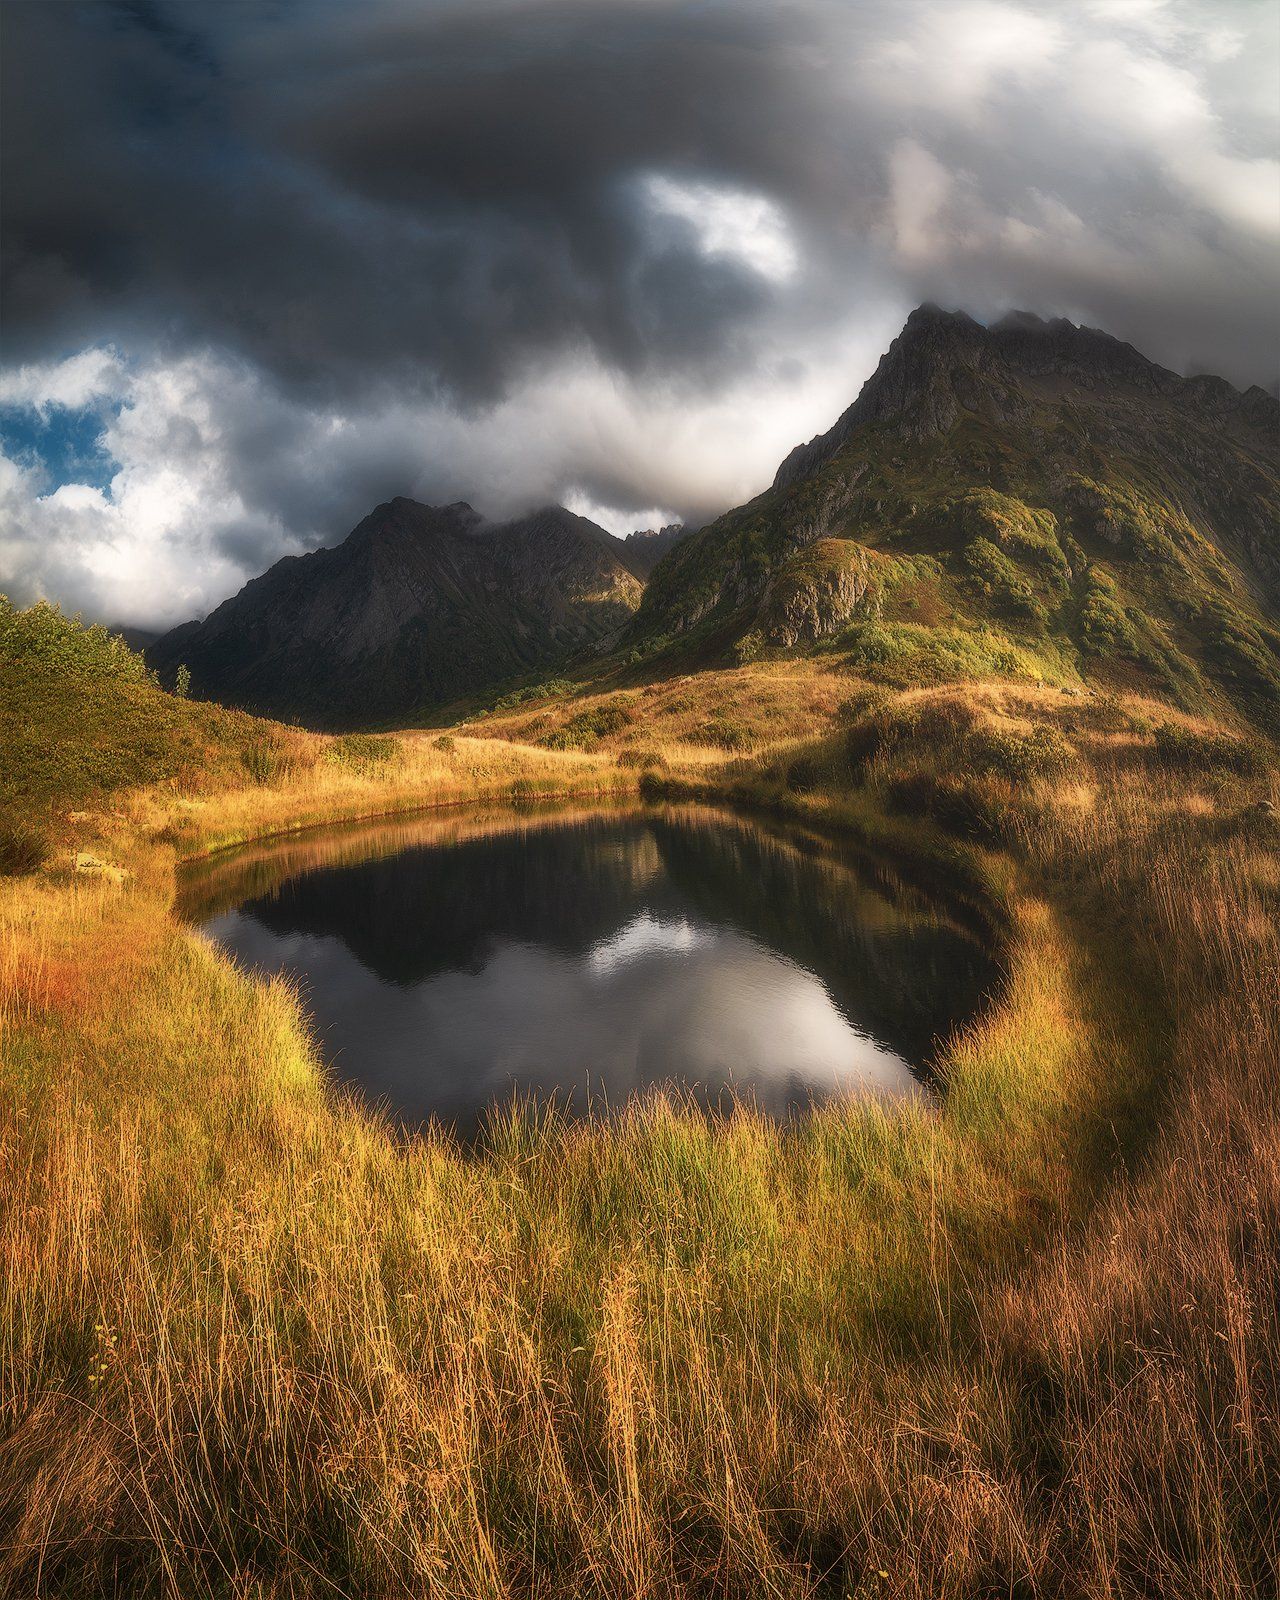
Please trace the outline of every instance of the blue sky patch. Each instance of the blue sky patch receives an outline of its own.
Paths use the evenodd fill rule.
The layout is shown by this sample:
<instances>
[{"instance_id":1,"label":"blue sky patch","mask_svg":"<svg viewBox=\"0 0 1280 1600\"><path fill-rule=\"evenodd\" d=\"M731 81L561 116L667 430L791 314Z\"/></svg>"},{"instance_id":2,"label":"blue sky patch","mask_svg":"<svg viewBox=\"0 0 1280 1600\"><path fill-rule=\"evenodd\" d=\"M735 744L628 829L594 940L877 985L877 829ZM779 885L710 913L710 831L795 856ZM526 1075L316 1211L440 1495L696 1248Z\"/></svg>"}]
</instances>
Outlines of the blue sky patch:
<instances>
[{"instance_id":1,"label":"blue sky patch","mask_svg":"<svg viewBox=\"0 0 1280 1600\"><path fill-rule=\"evenodd\" d=\"M0 450L27 469L37 468L42 476L41 493L50 494L65 483L80 483L107 490L120 465L102 443L107 420L119 408L97 404L81 408L50 405L41 409L25 405L0 405Z\"/></svg>"}]
</instances>

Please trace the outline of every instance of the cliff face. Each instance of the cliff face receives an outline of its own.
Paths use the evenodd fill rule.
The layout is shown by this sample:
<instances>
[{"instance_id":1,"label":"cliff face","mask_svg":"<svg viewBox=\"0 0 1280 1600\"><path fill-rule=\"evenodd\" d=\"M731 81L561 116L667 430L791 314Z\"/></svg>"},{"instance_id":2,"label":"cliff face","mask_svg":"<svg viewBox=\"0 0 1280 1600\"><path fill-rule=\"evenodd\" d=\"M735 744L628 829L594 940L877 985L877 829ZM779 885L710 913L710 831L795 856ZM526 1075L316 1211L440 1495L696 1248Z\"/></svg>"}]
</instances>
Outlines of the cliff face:
<instances>
[{"instance_id":1,"label":"cliff face","mask_svg":"<svg viewBox=\"0 0 1280 1600\"><path fill-rule=\"evenodd\" d=\"M879 557L876 618L915 629L986 628L1066 669L1164 692L1189 706L1221 697L1273 723L1280 706L1280 404L1257 387L1242 394L1220 378L1179 378L1101 331L1017 313L986 329L967 316L923 306L913 314L854 403L828 432L791 451L766 492L687 539L654 573L632 631L636 642L695 634L782 644L838 635L866 615L865 601L851 599L865 556ZM805 562L797 556L823 540L841 559Z\"/></svg>"},{"instance_id":2,"label":"cliff face","mask_svg":"<svg viewBox=\"0 0 1280 1600\"><path fill-rule=\"evenodd\" d=\"M158 641L149 654L163 675L188 666L194 694L319 727L340 727L404 717L506 678L538 670L573 651L597 643L632 617L643 587L620 560L617 541L595 525L557 506L505 524L487 524L465 503L435 508L398 498L375 509L341 545L279 562L200 622L185 624Z\"/></svg>"},{"instance_id":3,"label":"cliff face","mask_svg":"<svg viewBox=\"0 0 1280 1600\"><path fill-rule=\"evenodd\" d=\"M679 544L691 531L682 523L673 523L657 529L635 530L621 541L621 558L630 571L643 582L647 580L660 560Z\"/></svg>"}]
</instances>

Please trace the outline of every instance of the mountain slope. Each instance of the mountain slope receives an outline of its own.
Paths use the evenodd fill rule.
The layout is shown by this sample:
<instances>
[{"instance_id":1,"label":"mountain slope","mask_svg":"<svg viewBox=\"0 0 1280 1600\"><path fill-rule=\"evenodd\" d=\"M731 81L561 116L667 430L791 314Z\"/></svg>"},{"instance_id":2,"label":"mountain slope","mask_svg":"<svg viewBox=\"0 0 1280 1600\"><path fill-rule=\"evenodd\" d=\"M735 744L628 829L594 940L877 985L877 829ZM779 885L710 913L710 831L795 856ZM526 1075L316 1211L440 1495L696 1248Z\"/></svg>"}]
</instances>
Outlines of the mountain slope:
<instances>
[{"instance_id":1,"label":"mountain slope","mask_svg":"<svg viewBox=\"0 0 1280 1600\"><path fill-rule=\"evenodd\" d=\"M497 681L540 669L576 649L599 642L632 617L643 587L620 560L617 541L590 521L555 506L502 525L487 524L465 503L433 508L400 497L375 509L340 546L282 560L199 623L188 623L165 636L149 654L163 674L187 665L196 695L328 728L407 716Z\"/></svg>"},{"instance_id":2,"label":"mountain slope","mask_svg":"<svg viewBox=\"0 0 1280 1600\"><path fill-rule=\"evenodd\" d=\"M672 549L691 534L692 530L682 523L672 523L656 529L635 530L621 541L620 557L631 572L642 581L646 581L660 560Z\"/></svg>"},{"instance_id":3,"label":"mountain slope","mask_svg":"<svg viewBox=\"0 0 1280 1600\"><path fill-rule=\"evenodd\" d=\"M655 572L632 630L632 643L649 652L685 635L735 647L739 655L818 642L848 649L856 665L892 676L936 679L977 669L1059 677L1081 674L1121 687L1130 683L1194 708L1226 703L1270 725L1280 716L1280 404L1259 388L1240 393L1220 378L1179 378L1102 332L1018 313L987 329L965 315L917 309L853 405L829 432L790 452L768 491L687 539Z\"/></svg>"}]
</instances>

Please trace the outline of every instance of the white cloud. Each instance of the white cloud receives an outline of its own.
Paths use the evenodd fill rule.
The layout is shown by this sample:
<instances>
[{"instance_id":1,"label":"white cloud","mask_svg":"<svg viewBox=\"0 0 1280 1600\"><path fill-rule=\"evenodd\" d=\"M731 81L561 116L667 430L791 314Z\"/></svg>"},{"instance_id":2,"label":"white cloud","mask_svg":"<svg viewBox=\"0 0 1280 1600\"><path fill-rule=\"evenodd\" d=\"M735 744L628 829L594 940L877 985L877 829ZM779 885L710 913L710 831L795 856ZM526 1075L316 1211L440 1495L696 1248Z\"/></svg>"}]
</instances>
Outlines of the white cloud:
<instances>
[{"instance_id":1,"label":"white cloud","mask_svg":"<svg viewBox=\"0 0 1280 1600\"><path fill-rule=\"evenodd\" d=\"M938 233L942 194L960 164L985 175L985 191L968 207L973 223L959 232L970 242L984 220L997 232L1033 191L1054 191L1059 201L1081 214L1107 195L1099 215L1113 238L1127 223L1109 195L1142 185L1145 208L1153 217L1172 211L1185 231L1192 231L1196 212L1266 238L1280 232L1280 162L1275 161L1275 40L1246 34L1186 5L1171 7L1158 0L1107 0L1048 12L998 4L929 5L908 10L906 27L865 51L855 76L857 94L891 120L909 119L912 128L889 146L891 230L905 259L915 261L939 243L946 249L958 232ZM1235 84L1214 75L1247 51L1264 62L1272 135L1261 149L1244 149L1229 135L1220 100ZM1151 193L1146 177L1154 171L1168 192L1185 196L1192 211Z\"/></svg>"},{"instance_id":2,"label":"white cloud","mask_svg":"<svg viewBox=\"0 0 1280 1600\"><path fill-rule=\"evenodd\" d=\"M949 212L957 179L929 150L913 139L904 139L895 144L889 154L889 228L895 253L902 261L928 264L945 251L948 236L955 231Z\"/></svg>"},{"instance_id":3,"label":"white cloud","mask_svg":"<svg viewBox=\"0 0 1280 1600\"><path fill-rule=\"evenodd\" d=\"M248 506L236 487L237 463L226 447L224 419L255 387L255 381L206 356L132 370L115 351L90 351L43 371L24 369L6 393L39 410L53 404L78 408L105 399L121 409L104 423L100 442L118 468L106 489L79 483L63 483L47 493L40 473L8 460L0 480L0 576L22 601L44 595L92 616L127 623L177 622L238 585L244 573L218 544L233 529L268 547L288 541L282 523Z\"/></svg>"},{"instance_id":4,"label":"white cloud","mask_svg":"<svg viewBox=\"0 0 1280 1600\"><path fill-rule=\"evenodd\" d=\"M919 105L966 115L977 114L996 91L1007 84L1024 85L1042 80L1068 42L1059 20L1022 7L979 0L975 3L951 3L906 9L903 15L912 19L902 33L887 38L858 53L857 92L871 95L876 101L906 106Z\"/></svg>"},{"instance_id":5,"label":"white cloud","mask_svg":"<svg viewBox=\"0 0 1280 1600\"><path fill-rule=\"evenodd\" d=\"M652 211L660 218L674 218L692 229L702 253L709 257L721 256L737 260L766 279L780 284L796 276L800 260L785 214L777 204L764 195L706 182L684 180L661 174L649 174L643 181L644 194Z\"/></svg>"},{"instance_id":6,"label":"white cloud","mask_svg":"<svg viewBox=\"0 0 1280 1600\"><path fill-rule=\"evenodd\" d=\"M45 416L54 405L79 410L105 399L117 398L127 391L128 379L122 355L111 346L86 349L61 361L24 366L8 371L0 370L0 405L32 407Z\"/></svg>"},{"instance_id":7,"label":"white cloud","mask_svg":"<svg viewBox=\"0 0 1280 1600\"><path fill-rule=\"evenodd\" d=\"M94 619L164 627L204 613L280 556L339 541L376 502L404 492L435 504L465 498L494 518L556 500L618 533L712 513L761 491L790 447L828 426L851 399L905 310L895 307L866 325L836 333L836 360L826 338L710 395L621 379L584 354L541 370L488 411L463 415L444 404L395 400L353 413L308 407L279 393L258 372L207 351L178 360L128 363L114 353L108 370L91 351L74 358L76 373L114 373L113 382L49 375L21 391L34 406L53 394L103 396L120 409L104 423L100 442L117 466L106 489L72 482L48 492L38 472L0 456L0 585L23 604L44 595ZM671 498L665 507L650 499L655 483Z\"/></svg>"},{"instance_id":8,"label":"white cloud","mask_svg":"<svg viewBox=\"0 0 1280 1600\"><path fill-rule=\"evenodd\" d=\"M679 514L673 510L656 507L640 509L603 504L576 486L568 489L563 496L563 503L567 509L594 522L619 538L624 538L633 531L649 530L664 527L680 520Z\"/></svg>"}]
</instances>

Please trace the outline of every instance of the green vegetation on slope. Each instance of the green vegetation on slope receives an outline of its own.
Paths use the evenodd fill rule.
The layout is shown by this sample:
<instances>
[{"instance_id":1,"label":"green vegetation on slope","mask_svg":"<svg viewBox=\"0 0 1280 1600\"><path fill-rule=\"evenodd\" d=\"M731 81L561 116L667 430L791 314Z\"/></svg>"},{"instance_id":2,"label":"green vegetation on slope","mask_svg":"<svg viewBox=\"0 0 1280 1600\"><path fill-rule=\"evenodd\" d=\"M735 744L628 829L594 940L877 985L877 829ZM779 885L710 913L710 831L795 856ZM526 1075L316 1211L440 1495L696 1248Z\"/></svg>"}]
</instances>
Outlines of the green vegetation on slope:
<instances>
[{"instance_id":1,"label":"green vegetation on slope","mask_svg":"<svg viewBox=\"0 0 1280 1600\"><path fill-rule=\"evenodd\" d=\"M269 726L214 706L194 703L162 691L140 656L102 627L86 627L46 603L21 611L0 595L0 872L28 869L48 852L51 840L65 831L67 814L105 804L124 791L147 784L197 785L264 759L272 735Z\"/></svg>"},{"instance_id":2,"label":"green vegetation on slope","mask_svg":"<svg viewBox=\"0 0 1280 1600\"><path fill-rule=\"evenodd\" d=\"M1276 830L1270 748L1154 702L992 682L893 691L823 657L742 666L619 694L524 702L484 727L578 729L612 758L468 738L299 740L310 754L188 798L163 784L98 821L128 876L86 880L61 865L0 885L0 1581L32 1597L108 1593L206 1600L417 1594L463 1599L969 1600L972 1595L1247 1595L1266 1591L1279 1562L1280 1124ZM842 829L977 903L1006 938L1007 980L997 1005L942 1050L946 1103L892 1112L850 1101L783 1130L747 1112L716 1122L661 1096L608 1123L566 1127L549 1114L497 1116L483 1151L467 1158L439 1136L407 1141L327 1086L297 995L239 972L170 916L173 858L303 818L568 781L605 785L644 737L658 759L646 779L674 793L732 795ZM51 707L67 772L83 770L65 688L32 702L31 742ZM140 685L107 658L94 695L126 705ZM713 720L749 729L745 752L701 735Z\"/></svg>"},{"instance_id":3,"label":"green vegetation on slope","mask_svg":"<svg viewBox=\"0 0 1280 1600\"><path fill-rule=\"evenodd\" d=\"M627 647L635 658L696 653L701 641L751 660L770 646L849 645L857 667L894 684L906 682L898 664L938 681L988 673L1052 681L1088 679L1103 687L1153 693L1188 711L1241 715L1274 731L1280 727L1280 635L1272 616L1280 590L1280 462L1273 423L1260 418L1265 399L1240 398L1236 421L1203 410L1199 391L1166 374L1123 386L1105 373L1085 385L1073 366L1055 381L1037 367L992 367L999 350L982 330L956 331L941 317L938 352L912 391L851 430L830 455L684 541L654 572ZM957 642L959 634L987 640L975 662ZM1097 335L1105 364L1113 343Z\"/></svg>"}]
</instances>

